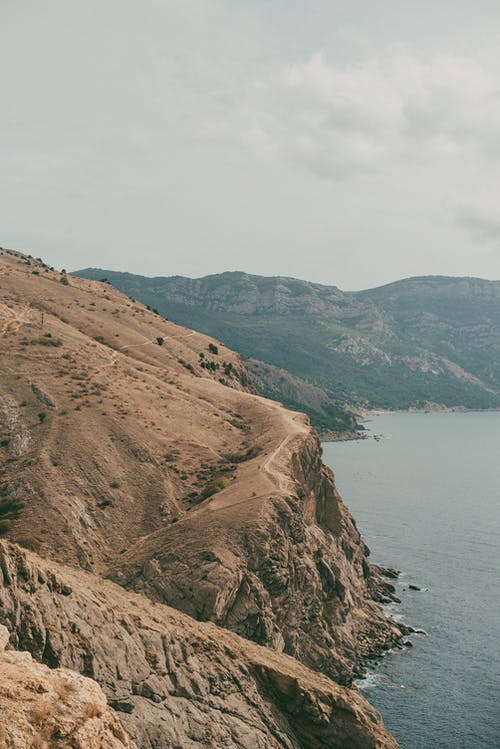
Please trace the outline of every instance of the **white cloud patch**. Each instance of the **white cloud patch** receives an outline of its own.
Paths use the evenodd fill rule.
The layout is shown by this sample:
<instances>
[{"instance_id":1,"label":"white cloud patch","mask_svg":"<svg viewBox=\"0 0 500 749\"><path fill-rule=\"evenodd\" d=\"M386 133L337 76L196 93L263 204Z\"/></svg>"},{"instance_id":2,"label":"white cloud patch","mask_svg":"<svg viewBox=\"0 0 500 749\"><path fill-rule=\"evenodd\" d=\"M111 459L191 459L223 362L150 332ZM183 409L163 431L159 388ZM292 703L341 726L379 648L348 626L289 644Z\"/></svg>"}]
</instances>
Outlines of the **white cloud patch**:
<instances>
[{"instance_id":1,"label":"white cloud patch","mask_svg":"<svg viewBox=\"0 0 500 749\"><path fill-rule=\"evenodd\" d=\"M404 161L459 157L471 153L475 155L500 153L500 79L474 60L455 56L437 56L428 60L400 47L394 47L386 56L347 67L334 66L321 51L313 55L307 61L291 64L272 75L245 85L228 106L223 116L206 121L201 131L204 137L227 139L260 149L270 149L304 166L322 178L340 179Z\"/></svg>"},{"instance_id":2,"label":"white cloud patch","mask_svg":"<svg viewBox=\"0 0 500 749\"><path fill-rule=\"evenodd\" d=\"M464 206L457 210L456 219L457 224L466 230L473 238L490 242L498 243L500 240L500 213L489 212L482 208L471 206Z\"/></svg>"}]
</instances>

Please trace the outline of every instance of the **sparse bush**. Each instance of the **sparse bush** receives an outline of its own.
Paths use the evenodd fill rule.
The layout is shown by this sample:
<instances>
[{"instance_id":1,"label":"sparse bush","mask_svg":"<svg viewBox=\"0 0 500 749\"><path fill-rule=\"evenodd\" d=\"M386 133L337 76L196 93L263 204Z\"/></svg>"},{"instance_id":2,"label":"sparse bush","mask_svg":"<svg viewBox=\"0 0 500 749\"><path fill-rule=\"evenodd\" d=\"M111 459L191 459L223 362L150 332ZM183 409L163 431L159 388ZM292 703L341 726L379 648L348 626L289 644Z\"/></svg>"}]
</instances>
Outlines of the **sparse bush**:
<instances>
[{"instance_id":1,"label":"sparse bush","mask_svg":"<svg viewBox=\"0 0 500 749\"><path fill-rule=\"evenodd\" d=\"M46 721L48 717L52 711L52 706L50 702L46 701L40 701L34 708L32 714L32 722L35 727L41 727Z\"/></svg>"},{"instance_id":2,"label":"sparse bush","mask_svg":"<svg viewBox=\"0 0 500 749\"><path fill-rule=\"evenodd\" d=\"M43 345L44 346L60 347L63 345L61 340L50 337L46 337L45 335L39 338L31 340L31 344Z\"/></svg>"},{"instance_id":3,"label":"sparse bush","mask_svg":"<svg viewBox=\"0 0 500 749\"><path fill-rule=\"evenodd\" d=\"M261 451L259 447L255 446L252 446L245 452L241 454L230 454L226 456L227 460L232 463L241 463L250 460L255 457L259 455Z\"/></svg>"},{"instance_id":4,"label":"sparse bush","mask_svg":"<svg viewBox=\"0 0 500 749\"><path fill-rule=\"evenodd\" d=\"M94 703L88 703L85 708L84 713L84 720L92 719L93 718L102 716L102 710L100 706Z\"/></svg>"},{"instance_id":5,"label":"sparse bush","mask_svg":"<svg viewBox=\"0 0 500 749\"><path fill-rule=\"evenodd\" d=\"M8 521L4 520L0 520L0 537L6 535L10 525Z\"/></svg>"},{"instance_id":6,"label":"sparse bush","mask_svg":"<svg viewBox=\"0 0 500 749\"><path fill-rule=\"evenodd\" d=\"M16 498L8 497L2 497L0 500L0 519L5 521L15 519L19 516L20 512L24 505L22 501Z\"/></svg>"},{"instance_id":7,"label":"sparse bush","mask_svg":"<svg viewBox=\"0 0 500 749\"><path fill-rule=\"evenodd\" d=\"M15 542L24 548L28 550L32 551L36 553L40 551L42 544L40 540L34 537L22 537L17 539L16 537Z\"/></svg>"}]
</instances>

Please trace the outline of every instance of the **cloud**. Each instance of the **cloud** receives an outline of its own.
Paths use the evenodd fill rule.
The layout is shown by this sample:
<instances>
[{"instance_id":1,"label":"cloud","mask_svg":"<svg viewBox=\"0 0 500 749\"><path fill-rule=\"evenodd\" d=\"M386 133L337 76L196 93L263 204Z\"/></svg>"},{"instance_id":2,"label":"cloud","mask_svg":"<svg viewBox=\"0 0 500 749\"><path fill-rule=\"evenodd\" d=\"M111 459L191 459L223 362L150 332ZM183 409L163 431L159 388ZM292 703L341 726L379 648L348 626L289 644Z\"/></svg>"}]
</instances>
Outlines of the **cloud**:
<instances>
[{"instance_id":1,"label":"cloud","mask_svg":"<svg viewBox=\"0 0 500 749\"><path fill-rule=\"evenodd\" d=\"M305 167L320 177L334 180L373 171L397 162L455 158L469 154L500 154L500 78L473 59L447 55L426 59L414 52L399 46L391 48L385 56L342 67L329 62L322 52L315 53L307 60L290 64L259 79L247 82L238 93L232 92L231 100L222 117L205 120L201 129L203 136L227 139L252 148L267 149Z\"/></svg>"},{"instance_id":2,"label":"cloud","mask_svg":"<svg viewBox=\"0 0 500 749\"><path fill-rule=\"evenodd\" d=\"M500 214L491 214L482 209L471 206L464 206L458 209L456 216L456 223L467 231L473 237L477 239L496 242L500 240Z\"/></svg>"}]
</instances>

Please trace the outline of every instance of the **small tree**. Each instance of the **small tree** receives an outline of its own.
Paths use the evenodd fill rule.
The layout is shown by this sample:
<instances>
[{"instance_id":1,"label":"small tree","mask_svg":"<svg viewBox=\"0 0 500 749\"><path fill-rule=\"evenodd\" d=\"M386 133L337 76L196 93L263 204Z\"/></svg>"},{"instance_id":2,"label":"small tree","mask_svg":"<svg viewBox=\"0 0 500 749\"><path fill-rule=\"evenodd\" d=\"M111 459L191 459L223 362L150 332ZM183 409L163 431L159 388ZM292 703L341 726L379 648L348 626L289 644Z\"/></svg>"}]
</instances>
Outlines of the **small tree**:
<instances>
[{"instance_id":1,"label":"small tree","mask_svg":"<svg viewBox=\"0 0 500 749\"><path fill-rule=\"evenodd\" d=\"M209 343L208 348L210 352L216 355L218 354L218 348L215 344L211 343Z\"/></svg>"}]
</instances>

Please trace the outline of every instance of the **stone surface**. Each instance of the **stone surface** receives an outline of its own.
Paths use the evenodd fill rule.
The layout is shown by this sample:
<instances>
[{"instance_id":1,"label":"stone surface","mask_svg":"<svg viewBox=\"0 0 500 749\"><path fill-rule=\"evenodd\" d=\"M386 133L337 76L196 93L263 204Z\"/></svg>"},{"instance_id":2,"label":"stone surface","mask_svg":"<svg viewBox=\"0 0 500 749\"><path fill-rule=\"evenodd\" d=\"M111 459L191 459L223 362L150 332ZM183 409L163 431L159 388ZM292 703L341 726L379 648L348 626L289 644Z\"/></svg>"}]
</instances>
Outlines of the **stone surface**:
<instances>
[{"instance_id":1,"label":"stone surface","mask_svg":"<svg viewBox=\"0 0 500 749\"><path fill-rule=\"evenodd\" d=\"M29 653L10 650L5 653L3 646L10 635L5 627L0 626L0 746L4 749L137 749L135 744L124 730L114 712L108 707L104 694L96 682L67 669L51 669L34 661Z\"/></svg>"},{"instance_id":2,"label":"stone surface","mask_svg":"<svg viewBox=\"0 0 500 749\"><path fill-rule=\"evenodd\" d=\"M0 622L8 626L11 644L52 668L67 667L98 682L140 749L183 749L187 747L260 747L364 749L396 746L375 712L349 684L368 658L400 640L404 629L385 617L377 602L391 597L335 488L332 474L322 466L320 445L306 418L256 395L240 359L220 343L171 323L104 284L64 276L32 259L0 249L0 533L15 544L0 543Z\"/></svg>"},{"instance_id":3,"label":"stone surface","mask_svg":"<svg viewBox=\"0 0 500 749\"><path fill-rule=\"evenodd\" d=\"M0 542L0 620L11 631L11 643L52 667L67 667L98 681L124 727L142 749L197 749L202 747L240 749L396 749L398 745L384 728L376 711L368 705L355 687L342 687L290 658L254 644L210 623L198 623L183 614L124 590L91 574L63 568L5 542Z\"/></svg>"}]
</instances>

